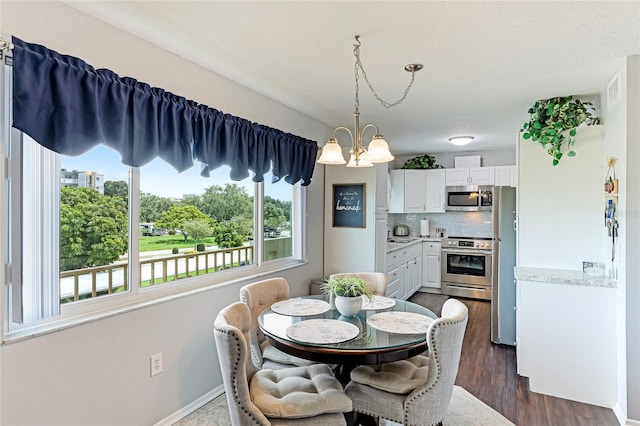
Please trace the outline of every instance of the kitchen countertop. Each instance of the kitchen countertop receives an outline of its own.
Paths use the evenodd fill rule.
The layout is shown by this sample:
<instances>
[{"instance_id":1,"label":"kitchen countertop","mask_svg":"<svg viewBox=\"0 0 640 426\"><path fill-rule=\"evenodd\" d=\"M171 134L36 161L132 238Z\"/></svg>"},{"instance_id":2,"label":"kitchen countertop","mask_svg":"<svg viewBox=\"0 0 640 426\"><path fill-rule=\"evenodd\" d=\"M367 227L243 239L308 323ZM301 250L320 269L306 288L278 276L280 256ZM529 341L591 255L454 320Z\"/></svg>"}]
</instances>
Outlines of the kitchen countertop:
<instances>
[{"instance_id":1,"label":"kitchen countertop","mask_svg":"<svg viewBox=\"0 0 640 426\"><path fill-rule=\"evenodd\" d=\"M586 276L581 270L570 270L530 267L517 266L514 268L516 280L539 282L564 284L584 286L611 288L617 288L617 283L615 279L607 276Z\"/></svg>"},{"instance_id":2,"label":"kitchen countertop","mask_svg":"<svg viewBox=\"0 0 640 426\"><path fill-rule=\"evenodd\" d=\"M441 242L442 238L438 237L393 237L387 241L387 253L416 244L424 242Z\"/></svg>"}]
</instances>

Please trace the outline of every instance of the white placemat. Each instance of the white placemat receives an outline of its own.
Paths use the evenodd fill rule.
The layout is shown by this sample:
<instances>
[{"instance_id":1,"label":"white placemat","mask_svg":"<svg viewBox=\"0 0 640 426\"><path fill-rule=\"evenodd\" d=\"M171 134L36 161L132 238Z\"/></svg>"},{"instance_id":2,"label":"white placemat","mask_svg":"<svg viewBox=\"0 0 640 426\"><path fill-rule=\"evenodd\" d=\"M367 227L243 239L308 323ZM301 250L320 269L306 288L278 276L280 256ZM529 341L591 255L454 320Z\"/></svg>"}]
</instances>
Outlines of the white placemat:
<instances>
[{"instance_id":1,"label":"white placemat","mask_svg":"<svg viewBox=\"0 0 640 426\"><path fill-rule=\"evenodd\" d=\"M329 344L338 343L350 340L358 336L360 331L356 325L347 322L331 319L311 319L296 323L287 328L286 333L287 336L299 342L317 344Z\"/></svg>"},{"instance_id":2,"label":"white placemat","mask_svg":"<svg viewBox=\"0 0 640 426\"><path fill-rule=\"evenodd\" d=\"M413 334L426 333L430 324L434 320L424 315L408 312L393 311L380 313L373 315L367 319L367 323L372 327L379 330L391 333L402 334Z\"/></svg>"},{"instance_id":3,"label":"white placemat","mask_svg":"<svg viewBox=\"0 0 640 426\"><path fill-rule=\"evenodd\" d=\"M371 300L367 297L362 295L363 303L361 309L364 310L378 310L387 309L392 307L397 303L394 299L382 296L376 295L372 296Z\"/></svg>"},{"instance_id":4,"label":"white placemat","mask_svg":"<svg viewBox=\"0 0 640 426\"><path fill-rule=\"evenodd\" d=\"M330 305L323 300L316 299L296 298L284 300L275 303L271 306L271 310L279 314L291 316L308 316L321 314L328 311L330 309Z\"/></svg>"}]
</instances>

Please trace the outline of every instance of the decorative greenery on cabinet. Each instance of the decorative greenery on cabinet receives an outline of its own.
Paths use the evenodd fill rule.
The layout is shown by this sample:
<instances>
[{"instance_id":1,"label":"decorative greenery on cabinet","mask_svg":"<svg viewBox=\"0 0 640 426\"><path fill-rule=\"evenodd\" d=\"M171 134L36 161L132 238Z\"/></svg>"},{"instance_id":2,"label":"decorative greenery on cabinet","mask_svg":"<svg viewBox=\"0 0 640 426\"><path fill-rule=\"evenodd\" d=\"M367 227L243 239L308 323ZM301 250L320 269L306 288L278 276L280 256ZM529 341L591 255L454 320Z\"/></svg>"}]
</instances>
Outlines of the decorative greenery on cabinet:
<instances>
[{"instance_id":1,"label":"decorative greenery on cabinet","mask_svg":"<svg viewBox=\"0 0 640 426\"><path fill-rule=\"evenodd\" d=\"M432 155L425 154L406 161L402 168L403 169L440 169L444 167L437 164L435 159Z\"/></svg>"},{"instance_id":2,"label":"decorative greenery on cabinet","mask_svg":"<svg viewBox=\"0 0 640 426\"><path fill-rule=\"evenodd\" d=\"M528 111L530 115L530 121L524 123L522 137L539 143L553 159L553 166L557 165L564 154L564 150L569 149L565 154L570 158L577 154L572 148L575 143L576 128L584 123L591 125L599 124L599 118L593 117L592 113L595 109L591 102L583 102L570 96L567 97L554 97L549 99L536 101ZM567 141L566 147L562 146Z\"/></svg>"}]
</instances>

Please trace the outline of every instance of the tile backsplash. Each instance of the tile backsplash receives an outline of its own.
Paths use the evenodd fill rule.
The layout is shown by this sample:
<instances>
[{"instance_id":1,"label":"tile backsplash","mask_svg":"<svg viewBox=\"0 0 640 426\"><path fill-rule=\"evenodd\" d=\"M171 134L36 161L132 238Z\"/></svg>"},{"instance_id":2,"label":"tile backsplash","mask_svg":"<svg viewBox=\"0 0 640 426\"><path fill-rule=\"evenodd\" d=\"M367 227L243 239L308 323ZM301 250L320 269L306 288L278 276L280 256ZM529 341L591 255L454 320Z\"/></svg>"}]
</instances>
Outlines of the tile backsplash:
<instances>
[{"instance_id":1,"label":"tile backsplash","mask_svg":"<svg viewBox=\"0 0 640 426\"><path fill-rule=\"evenodd\" d=\"M492 211L479 211L477 212L456 212L412 214L389 214L388 219L388 223L389 235L392 235L393 226L402 224L410 226L410 236L419 236L420 230L420 220L425 219L429 220L430 236L435 237L436 232L436 228L445 228L444 236L485 237L492 237Z\"/></svg>"}]
</instances>

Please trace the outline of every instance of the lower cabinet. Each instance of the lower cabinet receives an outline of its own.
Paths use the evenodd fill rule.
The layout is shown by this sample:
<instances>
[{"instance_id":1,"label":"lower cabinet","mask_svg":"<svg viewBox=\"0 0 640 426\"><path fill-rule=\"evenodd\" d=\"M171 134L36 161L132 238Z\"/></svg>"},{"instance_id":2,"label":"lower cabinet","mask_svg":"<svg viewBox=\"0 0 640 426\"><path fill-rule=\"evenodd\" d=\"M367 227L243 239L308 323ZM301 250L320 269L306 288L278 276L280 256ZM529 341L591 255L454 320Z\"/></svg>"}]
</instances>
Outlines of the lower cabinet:
<instances>
[{"instance_id":1,"label":"lower cabinet","mask_svg":"<svg viewBox=\"0 0 640 426\"><path fill-rule=\"evenodd\" d=\"M387 254L386 270L388 281L387 292L386 296L402 299L408 299L422 284L422 248L421 244L414 244L404 248L398 249Z\"/></svg>"},{"instance_id":2,"label":"lower cabinet","mask_svg":"<svg viewBox=\"0 0 640 426\"><path fill-rule=\"evenodd\" d=\"M423 269L422 278L423 280L422 285L426 287L435 288L441 288L441 242L424 242L422 250L423 252L423 260L422 265Z\"/></svg>"}]
</instances>

